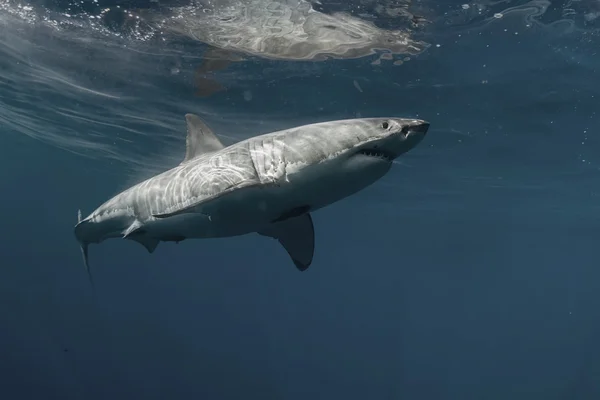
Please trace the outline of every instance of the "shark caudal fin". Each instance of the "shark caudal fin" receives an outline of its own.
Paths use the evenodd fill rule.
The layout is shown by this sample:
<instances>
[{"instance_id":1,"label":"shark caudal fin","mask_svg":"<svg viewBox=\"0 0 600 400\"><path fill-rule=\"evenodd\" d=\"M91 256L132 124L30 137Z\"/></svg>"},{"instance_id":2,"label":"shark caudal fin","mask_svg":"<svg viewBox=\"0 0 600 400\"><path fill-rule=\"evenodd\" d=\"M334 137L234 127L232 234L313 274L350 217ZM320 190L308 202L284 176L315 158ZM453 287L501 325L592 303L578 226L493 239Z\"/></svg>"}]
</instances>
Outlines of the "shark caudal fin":
<instances>
[{"instance_id":1,"label":"shark caudal fin","mask_svg":"<svg viewBox=\"0 0 600 400\"><path fill-rule=\"evenodd\" d=\"M85 268L91 285L93 290L94 286L90 268L89 266L88 257L88 243L82 242L80 242L80 247L84 263ZM81 210L78 210L78 223L81 223L82 219L82 215Z\"/></svg>"}]
</instances>

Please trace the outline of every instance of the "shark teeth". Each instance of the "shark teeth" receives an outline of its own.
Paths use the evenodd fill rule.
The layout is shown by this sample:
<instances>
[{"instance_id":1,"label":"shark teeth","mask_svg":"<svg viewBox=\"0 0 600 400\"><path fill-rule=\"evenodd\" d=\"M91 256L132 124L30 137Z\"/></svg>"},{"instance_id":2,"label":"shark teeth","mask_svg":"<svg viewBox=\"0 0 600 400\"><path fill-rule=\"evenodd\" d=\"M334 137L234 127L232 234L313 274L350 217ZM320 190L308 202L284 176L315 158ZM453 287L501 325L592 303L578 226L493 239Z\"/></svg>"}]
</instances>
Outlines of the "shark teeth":
<instances>
[{"instance_id":1,"label":"shark teeth","mask_svg":"<svg viewBox=\"0 0 600 400\"><path fill-rule=\"evenodd\" d=\"M391 161L393 157L389 154L383 151L375 149L363 149L358 152L358 154L365 155L371 157L379 158L386 161Z\"/></svg>"}]
</instances>

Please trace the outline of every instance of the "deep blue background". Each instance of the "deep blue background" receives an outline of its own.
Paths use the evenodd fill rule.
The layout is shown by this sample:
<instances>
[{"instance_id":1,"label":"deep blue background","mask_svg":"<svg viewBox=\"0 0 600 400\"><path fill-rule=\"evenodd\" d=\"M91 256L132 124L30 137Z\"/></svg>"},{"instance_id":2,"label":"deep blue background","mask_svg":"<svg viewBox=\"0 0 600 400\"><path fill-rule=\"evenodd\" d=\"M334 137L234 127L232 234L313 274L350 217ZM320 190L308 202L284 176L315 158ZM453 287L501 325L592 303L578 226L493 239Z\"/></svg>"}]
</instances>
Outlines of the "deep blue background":
<instances>
[{"instance_id":1,"label":"deep blue background","mask_svg":"<svg viewBox=\"0 0 600 400\"><path fill-rule=\"evenodd\" d=\"M221 75L230 90L201 100L169 75L147 89L147 114L169 113L174 134L164 157L181 158L184 153L184 112L201 113L217 132L245 138L278 127L329 119L381 115L418 116L431 122L431 130L421 145L406 155L381 182L354 196L314 214L317 239L316 259L308 272L298 273L277 243L258 236L164 244L152 255L133 243L115 240L89 248L97 291L93 298L73 233L78 207L86 213L136 179L120 160L76 155L6 129L3 133L0 160L2 227L0 239L0 397L8 399L208 398L213 399L600 399L600 344L598 242L600 223L598 216L598 109L600 98L598 36L593 27L531 24L525 7L494 21L463 26L443 26L444 11L426 38L433 45L426 53L400 66L372 66L368 60L291 63L257 60L233 65ZM147 131L129 149L148 164L160 159L161 141ZM160 93L173 99L173 108L166 111L155 106ZM10 86L26 95L32 91L45 103L41 89ZM68 126L70 119L56 115L54 124ZM0 105L15 107L6 91ZM244 101L243 92L252 91L252 101ZM156 60L157 70L171 61Z\"/></svg>"}]
</instances>

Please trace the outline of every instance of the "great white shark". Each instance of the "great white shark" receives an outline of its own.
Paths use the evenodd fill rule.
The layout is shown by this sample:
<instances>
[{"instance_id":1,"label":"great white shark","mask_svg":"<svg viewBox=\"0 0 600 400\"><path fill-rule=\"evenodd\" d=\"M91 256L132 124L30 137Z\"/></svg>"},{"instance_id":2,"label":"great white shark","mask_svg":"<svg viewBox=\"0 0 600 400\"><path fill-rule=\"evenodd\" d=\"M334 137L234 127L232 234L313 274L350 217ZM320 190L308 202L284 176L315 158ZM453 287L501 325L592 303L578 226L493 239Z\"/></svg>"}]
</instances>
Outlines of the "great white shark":
<instances>
[{"instance_id":1,"label":"great white shark","mask_svg":"<svg viewBox=\"0 0 600 400\"><path fill-rule=\"evenodd\" d=\"M111 198L82 220L80 210L74 232L82 250L85 266L89 275L88 245L112 238L123 238L139 243L152 254L160 242L177 242L194 238L222 238L254 233L278 240L301 272L312 264L315 240L311 213L364 189L382 177L390 170L394 159L415 147L422 140L429 128L429 123L418 119L396 118L364 118L332 121L310 124L265 134L225 146L202 120L194 114L186 114L187 132L185 157L179 165L133 186Z\"/></svg>"}]
</instances>

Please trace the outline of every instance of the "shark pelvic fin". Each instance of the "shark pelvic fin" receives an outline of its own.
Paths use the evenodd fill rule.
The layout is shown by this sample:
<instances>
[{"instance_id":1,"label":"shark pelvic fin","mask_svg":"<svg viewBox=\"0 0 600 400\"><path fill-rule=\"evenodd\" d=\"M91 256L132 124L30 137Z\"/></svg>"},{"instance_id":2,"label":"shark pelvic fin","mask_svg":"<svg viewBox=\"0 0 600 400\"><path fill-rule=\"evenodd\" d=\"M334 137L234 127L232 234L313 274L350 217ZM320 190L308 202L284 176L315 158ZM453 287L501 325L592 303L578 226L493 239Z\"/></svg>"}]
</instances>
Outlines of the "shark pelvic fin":
<instances>
[{"instance_id":1,"label":"shark pelvic fin","mask_svg":"<svg viewBox=\"0 0 600 400\"><path fill-rule=\"evenodd\" d=\"M142 224L139 220L135 220L127 229L122 232L123 236L123 238L129 238L130 235L134 234L139 231L142 226Z\"/></svg>"},{"instance_id":2,"label":"shark pelvic fin","mask_svg":"<svg viewBox=\"0 0 600 400\"><path fill-rule=\"evenodd\" d=\"M274 223L262 231L258 232L261 235L277 239L287 252L298 270L305 271L311 264L313 259L315 242L314 227L310 213L305 214Z\"/></svg>"},{"instance_id":3,"label":"shark pelvic fin","mask_svg":"<svg viewBox=\"0 0 600 400\"><path fill-rule=\"evenodd\" d=\"M203 154L217 151L225 147L209 127L195 114L187 114L185 115L187 126L186 149L186 154L182 163L185 163L198 156Z\"/></svg>"}]
</instances>

